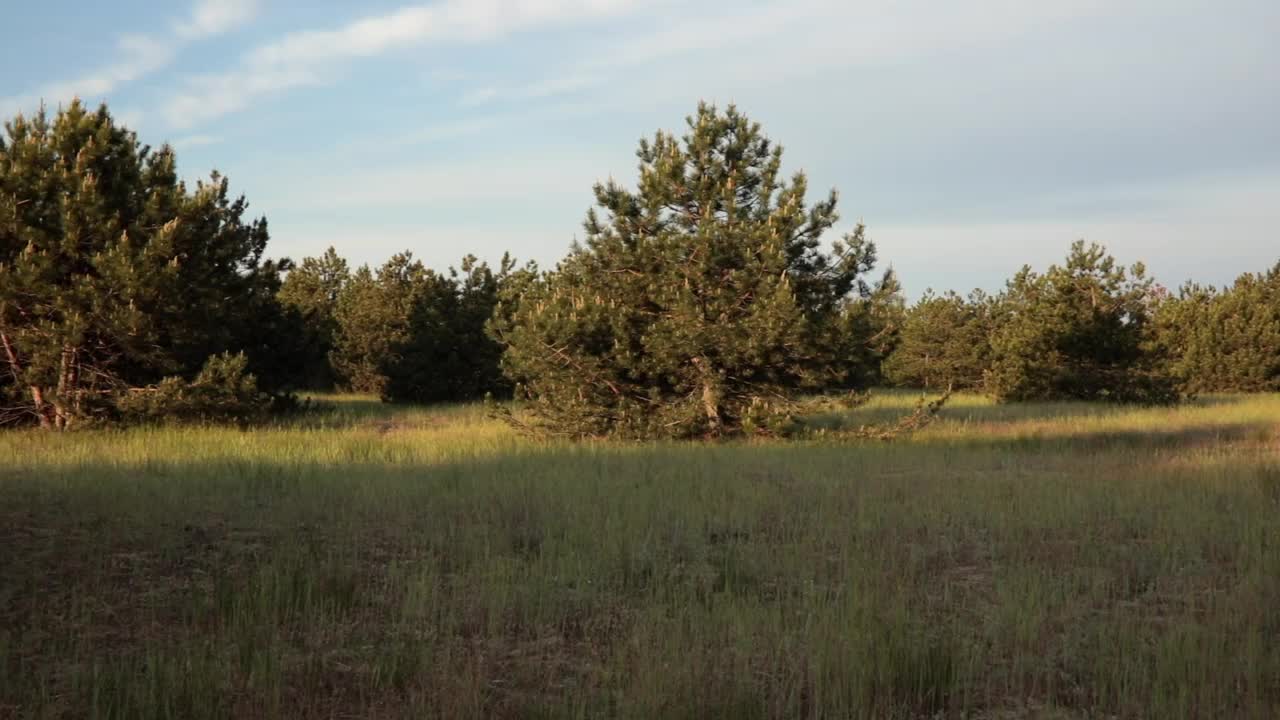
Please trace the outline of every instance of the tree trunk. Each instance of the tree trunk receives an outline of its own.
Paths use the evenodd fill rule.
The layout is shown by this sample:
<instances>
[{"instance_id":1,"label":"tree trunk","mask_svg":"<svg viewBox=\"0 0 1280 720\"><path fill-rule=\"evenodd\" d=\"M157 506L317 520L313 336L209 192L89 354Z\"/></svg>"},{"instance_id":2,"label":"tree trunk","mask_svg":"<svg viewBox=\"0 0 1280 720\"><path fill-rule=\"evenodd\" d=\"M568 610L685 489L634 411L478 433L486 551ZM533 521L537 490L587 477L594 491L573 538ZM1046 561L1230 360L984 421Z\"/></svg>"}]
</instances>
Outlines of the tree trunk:
<instances>
[{"instance_id":1,"label":"tree trunk","mask_svg":"<svg viewBox=\"0 0 1280 720\"><path fill-rule=\"evenodd\" d=\"M692 363L699 371L702 381L702 403L708 422L711 434L719 434L722 427L722 419L720 413L720 394L718 384L715 380L715 374L709 361L703 357L693 357Z\"/></svg>"},{"instance_id":2,"label":"tree trunk","mask_svg":"<svg viewBox=\"0 0 1280 720\"><path fill-rule=\"evenodd\" d=\"M52 424L48 415L42 388L37 385L32 385L28 388L32 402L32 408L37 417L41 428L50 429ZM22 368L12 343L7 333L0 332L0 346L4 348L5 358L9 366L10 372L17 384L21 381Z\"/></svg>"},{"instance_id":3,"label":"tree trunk","mask_svg":"<svg viewBox=\"0 0 1280 720\"><path fill-rule=\"evenodd\" d=\"M77 419L83 417L83 397L84 391L81 385L81 379L78 348L72 352L71 363L69 370L70 374L71 400L71 416Z\"/></svg>"},{"instance_id":4,"label":"tree trunk","mask_svg":"<svg viewBox=\"0 0 1280 720\"><path fill-rule=\"evenodd\" d=\"M39 424L42 429L52 429L53 425L48 415L42 389L38 385L33 385L29 388L32 399L34 409L39 421Z\"/></svg>"},{"instance_id":5,"label":"tree trunk","mask_svg":"<svg viewBox=\"0 0 1280 720\"><path fill-rule=\"evenodd\" d=\"M21 372L21 368L14 349L6 332L0 332L0 344L4 348L6 359L9 364L11 373L16 383L19 379Z\"/></svg>"},{"instance_id":6,"label":"tree trunk","mask_svg":"<svg viewBox=\"0 0 1280 720\"><path fill-rule=\"evenodd\" d=\"M710 429L713 434L719 434L722 424L722 420L719 408L720 399L718 389L713 379L709 376L704 378L702 393L702 401L709 424Z\"/></svg>"},{"instance_id":7,"label":"tree trunk","mask_svg":"<svg viewBox=\"0 0 1280 720\"><path fill-rule=\"evenodd\" d=\"M68 346L64 346L60 356L58 383L53 401L54 421L57 429L64 430L70 426L71 420L66 404L71 392L71 362L74 351Z\"/></svg>"}]
</instances>

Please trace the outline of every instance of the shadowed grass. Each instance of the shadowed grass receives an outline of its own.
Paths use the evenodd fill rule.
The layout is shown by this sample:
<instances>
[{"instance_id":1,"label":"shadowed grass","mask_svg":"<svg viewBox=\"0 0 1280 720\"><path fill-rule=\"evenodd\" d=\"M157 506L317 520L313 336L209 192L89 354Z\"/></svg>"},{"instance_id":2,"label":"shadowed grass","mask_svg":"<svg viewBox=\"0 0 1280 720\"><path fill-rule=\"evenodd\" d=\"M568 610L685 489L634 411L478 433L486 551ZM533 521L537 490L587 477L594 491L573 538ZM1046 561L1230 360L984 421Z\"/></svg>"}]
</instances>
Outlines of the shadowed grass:
<instances>
[{"instance_id":1,"label":"shadowed grass","mask_svg":"<svg viewBox=\"0 0 1280 720\"><path fill-rule=\"evenodd\" d=\"M422 410L339 396L331 414L255 432L204 428L0 436L0 717L756 717L1276 717L1280 709L1280 547L1280 396L1209 398L1181 408L1142 410L1075 404L1000 406L966 395L951 401L938 424L899 442L621 445L542 443L519 438L472 406ZM831 424L859 424L897 417L916 396L890 392Z\"/></svg>"}]
</instances>

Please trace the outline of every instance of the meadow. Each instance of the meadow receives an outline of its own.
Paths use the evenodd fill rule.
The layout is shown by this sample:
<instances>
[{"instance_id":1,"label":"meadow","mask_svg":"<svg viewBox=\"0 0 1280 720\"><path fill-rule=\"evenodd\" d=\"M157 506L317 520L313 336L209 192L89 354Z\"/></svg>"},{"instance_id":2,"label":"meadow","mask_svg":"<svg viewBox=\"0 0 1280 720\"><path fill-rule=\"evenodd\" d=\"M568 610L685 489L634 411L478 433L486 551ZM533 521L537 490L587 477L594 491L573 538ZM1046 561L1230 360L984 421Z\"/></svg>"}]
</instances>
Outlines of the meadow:
<instances>
[{"instance_id":1,"label":"meadow","mask_svg":"<svg viewBox=\"0 0 1280 720\"><path fill-rule=\"evenodd\" d=\"M1280 718L1280 395L1206 397L1173 409L1130 409L1084 404L993 405L973 395L953 398L934 425L896 441L743 442L722 444L572 444L524 439L474 406L420 409L384 405L359 397L333 397L334 411L269 428L147 428L59 433L0 432L0 718L463 718L916 718ZM905 393L879 393L870 404L828 423L874 422L900 416L914 399Z\"/></svg>"}]
</instances>

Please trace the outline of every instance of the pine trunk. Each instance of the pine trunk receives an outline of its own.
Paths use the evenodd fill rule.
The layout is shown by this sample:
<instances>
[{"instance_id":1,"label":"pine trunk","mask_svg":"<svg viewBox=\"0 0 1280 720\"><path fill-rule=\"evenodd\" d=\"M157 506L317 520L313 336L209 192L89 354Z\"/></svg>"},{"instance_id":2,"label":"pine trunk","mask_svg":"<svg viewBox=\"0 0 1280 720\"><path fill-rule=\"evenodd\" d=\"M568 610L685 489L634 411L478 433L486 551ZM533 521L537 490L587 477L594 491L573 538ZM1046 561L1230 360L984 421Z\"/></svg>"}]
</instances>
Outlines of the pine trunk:
<instances>
[{"instance_id":1,"label":"pine trunk","mask_svg":"<svg viewBox=\"0 0 1280 720\"><path fill-rule=\"evenodd\" d=\"M32 399L34 410L38 418L40 427L44 429L52 429L53 425L48 414L42 388L36 385L33 385L29 388Z\"/></svg>"},{"instance_id":2,"label":"pine trunk","mask_svg":"<svg viewBox=\"0 0 1280 720\"><path fill-rule=\"evenodd\" d=\"M702 400L705 412L708 419L710 429L713 434L718 434L721 429L721 418L719 406L720 402L719 393L715 383L710 378L704 379L702 394Z\"/></svg>"},{"instance_id":3,"label":"pine trunk","mask_svg":"<svg viewBox=\"0 0 1280 720\"><path fill-rule=\"evenodd\" d=\"M74 425L79 415L82 403L82 392L79 386L80 380L78 359L80 351L75 346L66 345L61 351L59 364L58 381L50 406L52 411L52 426L59 430L68 430ZM41 404L43 404L43 395L41 395ZM48 415L42 411L41 416Z\"/></svg>"},{"instance_id":4,"label":"pine trunk","mask_svg":"<svg viewBox=\"0 0 1280 720\"><path fill-rule=\"evenodd\" d=\"M64 346L61 352L59 365L58 382L53 402L54 419L55 427L60 430L67 429L71 422L67 408L66 403L71 391L70 384L72 349L68 346Z\"/></svg>"},{"instance_id":5,"label":"pine trunk","mask_svg":"<svg viewBox=\"0 0 1280 720\"><path fill-rule=\"evenodd\" d=\"M9 364L11 372L16 381L21 373L21 368L15 352L7 333L0 332L0 344L4 348L6 359Z\"/></svg>"},{"instance_id":6,"label":"pine trunk","mask_svg":"<svg viewBox=\"0 0 1280 720\"><path fill-rule=\"evenodd\" d=\"M40 427L46 429L52 429L52 423L49 417L42 388L37 385L32 385L28 387L32 403L32 408L38 419ZM19 382L22 374L22 368L13 345L7 333L0 332L0 344L3 348L5 355L5 359L9 366L9 370L16 382Z\"/></svg>"}]
</instances>

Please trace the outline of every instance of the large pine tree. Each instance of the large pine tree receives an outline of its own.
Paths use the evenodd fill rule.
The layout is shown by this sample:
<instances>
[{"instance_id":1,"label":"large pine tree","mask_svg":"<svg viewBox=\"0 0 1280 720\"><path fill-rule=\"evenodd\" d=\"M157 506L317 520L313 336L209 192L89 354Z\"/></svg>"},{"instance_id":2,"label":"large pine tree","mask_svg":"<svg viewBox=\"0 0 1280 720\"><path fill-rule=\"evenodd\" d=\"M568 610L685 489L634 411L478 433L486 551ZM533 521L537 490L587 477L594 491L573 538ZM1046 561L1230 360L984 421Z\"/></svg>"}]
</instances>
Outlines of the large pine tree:
<instances>
[{"instance_id":1,"label":"large pine tree","mask_svg":"<svg viewBox=\"0 0 1280 720\"><path fill-rule=\"evenodd\" d=\"M50 118L43 110L30 118L19 116L6 125L8 139L0 138L0 365L10 378L9 409L45 427L68 428L86 416L108 412L113 398L129 387L151 383L170 373L193 378L211 355L244 349L252 357L269 357L271 340L257 320L271 314L280 265L262 260L268 234L265 221L244 222L245 201L229 198L227 180L217 175L191 189L177 179L174 152L166 146L154 151L139 143L134 133L117 125L104 106L93 112L76 101Z\"/></svg>"},{"instance_id":2,"label":"large pine tree","mask_svg":"<svg viewBox=\"0 0 1280 720\"><path fill-rule=\"evenodd\" d=\"M683 139L663 132L639 145L639 185L633 192L612 181L595 186L597 204L585 221L586 238L554 271L530 282L516 308L500 310L492 328L506 347L503 363L542 430L574 436L682 437L727 435L785 408L795 394L845 384L848 366L841 314L875 255L859 229L826 252L821 237L837 222L836 193L807 205L805 175L782 178L782 150L761 133L761 128L732 106L723 113L704 103L690 119Z\"/></svg>"},{"instance_id":3,"label":"large pine tree","mask_svg":"<svg viewBox=\"0 0 1280 720\"><path fill-rule=\"evenodd\" d=\"M992 338L992 368L988 376L988 389L1001 401L1069 399L1143 403L1169 403L1178 398L1173 379L1166 371L1156 348L1152 316L1154 286L1140 263L1125 269L1099 245L1074 242L1065 263L1040 274L1025 266L1010 282L1000 302L1002 319Z\"/></svg>"}]
</instances>

